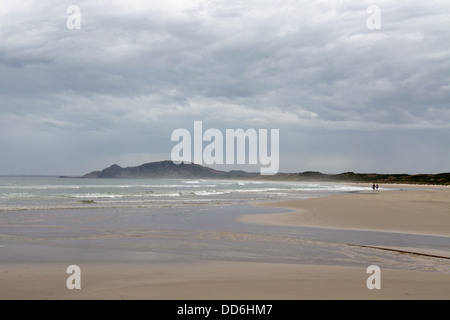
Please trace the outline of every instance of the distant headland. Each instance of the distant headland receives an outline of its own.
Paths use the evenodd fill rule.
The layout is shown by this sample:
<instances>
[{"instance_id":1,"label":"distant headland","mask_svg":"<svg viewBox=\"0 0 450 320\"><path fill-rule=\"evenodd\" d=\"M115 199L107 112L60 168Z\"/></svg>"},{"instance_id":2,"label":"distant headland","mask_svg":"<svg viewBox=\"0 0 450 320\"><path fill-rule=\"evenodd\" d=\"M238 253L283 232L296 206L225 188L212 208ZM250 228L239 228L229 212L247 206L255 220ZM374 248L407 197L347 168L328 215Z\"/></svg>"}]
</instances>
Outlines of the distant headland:
<instances>
[{"instance_id":1,"label":"distant headland","mask_svg":"<svg viewBox=\"0 0 450 320\"><path fill-rule=\"evenodd\" d=\"M177 165L170 160L155 162L148 163L133 167L128 167L124 168L116 164L99 171L94 171L81 176L81 178L128 179L142 179L146 178L163 179L189 179L193 178L208 179L244 179L298 181L342 182L365 183L378 183L440 185L450 185L450 172L446 173L432 174L392 174L360 173L348 172L337 174L325 174L320 172L308 171L297 173L279 173L272 175L262 175L256 172L248 172L240 170L224 171L220 171L195 164L190 164L182 163ZM69 178L66 176L60 176L63 178Z\"/></svg>"}]
</instances>

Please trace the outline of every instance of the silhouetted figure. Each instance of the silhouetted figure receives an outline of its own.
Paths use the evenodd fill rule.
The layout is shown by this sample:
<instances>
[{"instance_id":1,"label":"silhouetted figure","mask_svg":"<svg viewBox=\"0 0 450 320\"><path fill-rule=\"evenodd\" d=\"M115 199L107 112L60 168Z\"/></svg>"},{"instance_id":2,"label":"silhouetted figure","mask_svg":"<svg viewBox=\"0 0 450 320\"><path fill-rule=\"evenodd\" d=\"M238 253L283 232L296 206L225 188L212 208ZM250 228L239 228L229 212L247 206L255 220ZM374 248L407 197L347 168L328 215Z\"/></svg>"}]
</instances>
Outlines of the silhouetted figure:
<instances>
[{"instance_id":1,"label":"silhouetted figure","mask_svg":"<svg viewBox=\"0 0 450 320\"><path fill-rule=\"evenodd\" d=\"M376 187L375 184L373 184L372 188L374 191Z\"/></svg>"}]
</instances>

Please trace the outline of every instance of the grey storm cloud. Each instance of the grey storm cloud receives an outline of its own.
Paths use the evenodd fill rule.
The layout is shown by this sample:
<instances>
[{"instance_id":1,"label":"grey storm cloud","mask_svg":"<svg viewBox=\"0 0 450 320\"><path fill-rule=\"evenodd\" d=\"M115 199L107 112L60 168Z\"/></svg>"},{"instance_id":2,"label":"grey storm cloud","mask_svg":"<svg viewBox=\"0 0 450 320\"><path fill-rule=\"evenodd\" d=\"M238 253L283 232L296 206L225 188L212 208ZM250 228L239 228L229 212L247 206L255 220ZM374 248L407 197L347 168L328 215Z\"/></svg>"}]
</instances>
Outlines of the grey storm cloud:
<instances>
[{"instance_id":1,"label":"grey storm cloud","mask_svg":"<svg viewBox=\"0 0 450 320\"><path fill-rule=\"evenodd\" d=\"M116 162L126 166L170 157L170 132L179 127L192 129L193 120L202 120L206 126L220 128L280 128L281 149L280 170L285 171L319 170L325 172L350 171L447 172L450 155L447 139L450 129L450 3L443 1L424 2L420 1L243 1L47 1L43 2L5 0L0 4L0 146L5 152L0 161L0 174L14 173L77 174L101 168ZM66 11L71 4L80 8L80 29L69 30L66 23L71 14ZM371 30L366 26L371 4L380 8L380 29Z\"/></svg>"}]
</instances>

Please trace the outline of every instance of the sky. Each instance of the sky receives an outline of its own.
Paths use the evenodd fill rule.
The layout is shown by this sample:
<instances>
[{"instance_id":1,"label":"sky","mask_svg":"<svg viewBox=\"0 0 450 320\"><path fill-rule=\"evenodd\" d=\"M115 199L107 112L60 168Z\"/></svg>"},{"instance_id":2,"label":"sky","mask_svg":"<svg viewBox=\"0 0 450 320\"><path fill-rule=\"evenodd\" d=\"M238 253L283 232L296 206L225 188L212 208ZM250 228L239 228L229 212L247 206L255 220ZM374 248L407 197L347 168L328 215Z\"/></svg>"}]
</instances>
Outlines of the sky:
<instances>
[{"instance_id":1,"label":"sky","mask_svg":"<svg viewBox=\"0 0 450 320\"><path fill-rule=\"evenodd\" d=\"M450 171L450 0L358 1L243 0L105 1L63 1L0 0L0 174L78 175L117 164L123 167L170 159L175 142L170 139L175 129L184 128L193 133L194 121L201 121L204 129L213 128L225 133L226 129L279 129L279 172L319 171L325 173L357 172L396 173L437 173ZM218 170L240 169L255 171L261 166L212 164Z\"/></svg>"}]
</instances>

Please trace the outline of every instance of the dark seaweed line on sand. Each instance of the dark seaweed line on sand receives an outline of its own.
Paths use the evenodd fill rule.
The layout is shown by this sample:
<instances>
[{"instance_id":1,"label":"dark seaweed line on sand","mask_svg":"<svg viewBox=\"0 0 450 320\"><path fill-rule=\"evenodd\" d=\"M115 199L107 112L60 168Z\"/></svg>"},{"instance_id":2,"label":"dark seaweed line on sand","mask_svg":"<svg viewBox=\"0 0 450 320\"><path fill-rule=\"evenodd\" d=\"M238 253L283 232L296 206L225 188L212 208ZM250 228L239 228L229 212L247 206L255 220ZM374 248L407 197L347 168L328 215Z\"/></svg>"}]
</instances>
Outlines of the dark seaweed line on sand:
<instances>
[{"instance_id":1,"label":"dark seaweed line on sand","mask_svg":"<svg viewBox=\"0 0 450 320\"><path fill-rule=\"evenodd\" d=\"M367 248L376 249L393 252L398 252L398 253L415 255L422 256L437 258L450 260L450 257L443 256L430 254L415 252L403 250L389 248L373 246L364 245L350 244L346 244L350 246L351 246Z\"/></svg>"}]
</instances>

